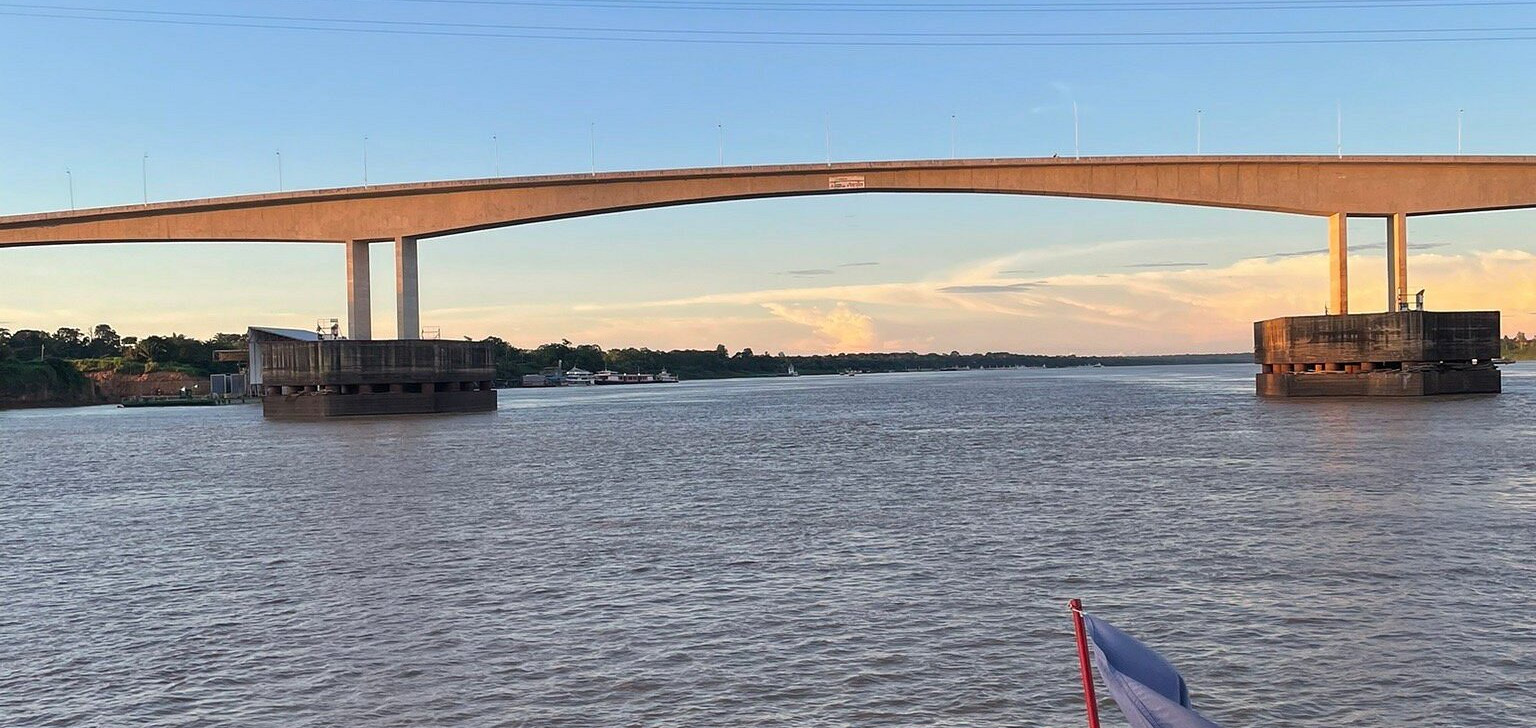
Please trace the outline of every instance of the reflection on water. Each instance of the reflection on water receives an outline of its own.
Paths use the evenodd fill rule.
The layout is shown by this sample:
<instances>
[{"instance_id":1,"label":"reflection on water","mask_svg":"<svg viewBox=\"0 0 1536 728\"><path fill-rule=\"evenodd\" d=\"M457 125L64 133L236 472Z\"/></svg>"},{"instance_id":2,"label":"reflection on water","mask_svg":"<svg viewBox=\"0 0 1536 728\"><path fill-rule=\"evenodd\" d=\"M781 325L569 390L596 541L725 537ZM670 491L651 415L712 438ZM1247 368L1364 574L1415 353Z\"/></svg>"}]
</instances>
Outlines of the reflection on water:
<instances>
[{"instance_id":1,"label":"reflection on water","mask_svg":"<svg viewBox=\"0 0 1536 728\"><path fill-rule=\"evenodd\" d=\"M297 423L263 422L254 407L0 412L0 725L300 725L757 726L1080 725L1081 713L1066 601L1071 596L1165 651L1186 672L1198 708L1227 725L1536 725L1536 474L1536 366L1508 369L1504 396L1421 400L1265 401L1252 398L1251 366L972 372L685 383L662 388L504 391L495 415Z\"/></svg>"}]
</instances>

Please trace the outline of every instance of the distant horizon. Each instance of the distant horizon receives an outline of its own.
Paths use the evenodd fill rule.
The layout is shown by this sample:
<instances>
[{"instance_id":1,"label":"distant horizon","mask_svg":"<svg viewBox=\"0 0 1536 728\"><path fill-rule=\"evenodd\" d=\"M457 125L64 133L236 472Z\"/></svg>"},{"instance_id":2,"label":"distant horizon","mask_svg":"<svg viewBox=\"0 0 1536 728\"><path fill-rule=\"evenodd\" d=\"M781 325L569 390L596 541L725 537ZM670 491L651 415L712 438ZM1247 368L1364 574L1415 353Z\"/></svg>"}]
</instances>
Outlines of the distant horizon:
<instances>
[{"instance_id":1,"label":"distant horizon","mask_svg":"<svg viewBox=\"0 0 1536 728\"><path fill-rule=\"evenodd\" d=\"M950 356L957 352L959 356L983 356L989 354L1002 354L1024 356L1095 358L1109 358L1252 355L1252 351L1147 353L1126 353L1095 354L1074 352L1060 353L1033 351L993 349L984 351L924 351L906 350L825 352L821 353L798 353L751 347L733 347L720 341L714 346L661 348L638 345L610 347L591 341L584 342L566 338L542 342L531 346L524 346L495 334L469 340L479 342L495 337L520 350L532 350L544 345L560 344L565 341L571 347L597 346L604 351L628 349L647 349L655 351L711 351L724 345L732 356L749 348L756 355L796 357L879 355L898 354ZM242 336L250 328L279 328L295 330L313 331L302 327L250 325L239 331L216 331L203 335L175 331L141 334L119 331L107 321L84 327L64 326L50 328L14 327L8 322L0 321L0 328L14 334L20 331L38 331L54 336L60 329L75 329L88 336L97 325L108 325L122 338L140 340L155 336L168 337L181 336L206 341L220 335ZM465 340L440 337L444 341ZM385 336L374 340L393 340Z\"/></svg>"}]
</instances>

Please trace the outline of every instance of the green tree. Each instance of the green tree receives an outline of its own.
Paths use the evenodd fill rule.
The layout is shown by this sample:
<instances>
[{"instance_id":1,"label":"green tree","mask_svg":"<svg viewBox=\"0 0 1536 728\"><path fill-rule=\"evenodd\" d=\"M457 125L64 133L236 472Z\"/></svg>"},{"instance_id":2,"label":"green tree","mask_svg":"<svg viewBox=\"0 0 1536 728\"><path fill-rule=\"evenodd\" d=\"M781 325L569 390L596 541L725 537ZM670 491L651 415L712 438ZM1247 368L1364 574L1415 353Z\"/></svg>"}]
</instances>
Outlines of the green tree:
<instances>
[{"instance_id":1,"label":"green tree","mask_svg":"<svg viewBox=\"0 0 1536 728\"><path fill-rule=\"evenodd\" d=\"M89 355L87 345L88 339L80 329L69 327L60 327L54 334L48 348L50 355L68 359L79 358Z\"/></svg>"},{"instance_id":2,"label":"green tree","mask_svg":"<svg viewBox=\"0 0 1536 728\"><path fill-rule=\"evenodd\" d=\"M213 347L206 342L173 333L169 336L148 336L138 341L134 348L135 360L165 364L180 364L189 366L202 371L209 371L211 367Z\"/></svg>"},{"instance_id":3,"label":"green tree","mask_svg":"<svg viewBox=\"0 0 1536 728\"><path fill-rule=\"evenodd\" d=\"M40 360L49 352L49 346L52 342L52 337L45 332L37 330L21 329L11 334L7 342L8 346L17 360Z\"/></svg>"},{"instance_id":4,"label":"green tree","mask_svg":"<svg viewBox=\"0 0 1536 728\"><path fill-rule=\"evenodd\" d=\"M211 350L222 350L245 349L248 343L247 335L243 333L238 334L226 333L217 333L205 342Z\"/></svg>"},{"instance_id":5,"label":"green tree","mask_svg":"<svg viewBox=\"0 0 1536 728\"><path fill-rule=\"evenodd\" d=\"M122 355L122 339L110 325L104 323L96 325L93 329L91 336L87 344L88 355L92 357L113 357Z\"/></svg>"}]
</instances>

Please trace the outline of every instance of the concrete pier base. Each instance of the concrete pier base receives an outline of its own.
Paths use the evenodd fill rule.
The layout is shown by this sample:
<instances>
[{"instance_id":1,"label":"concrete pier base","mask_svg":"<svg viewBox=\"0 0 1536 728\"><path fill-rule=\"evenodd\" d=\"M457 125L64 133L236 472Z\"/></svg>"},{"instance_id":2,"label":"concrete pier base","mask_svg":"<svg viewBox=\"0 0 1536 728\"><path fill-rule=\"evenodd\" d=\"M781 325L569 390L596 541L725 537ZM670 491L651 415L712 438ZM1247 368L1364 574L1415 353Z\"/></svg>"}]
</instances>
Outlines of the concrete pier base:
<instances>
[{"instance_id":1,"label":"concrete pier base","mask_svg":"<svg viewBox=\"0 0 1536 728\"><path fill-rule=\"evenodd\" d=\"M1491 394L1501 392L1501 373L1491 364L1481 368L1469 369L1429 369L1417 371L1383 371L1352 373L1262 373L1257 375L1256 390L1260 396L1285 397L1330 396L1419 396L1449 394Z\"/></svg>"},{"instance_id":2,"label":"concrete pier base","mask_svg":"<svg viewBox=\"0 0 1536 728\"><path fill-rule=\"evenodd\" d=\"M354 416L475 412L495 411L497 403L490 345L469 342L324 340L261 342L263 366L263 414L270 418L317 418Z\"/></svg>"},{"instance_id":3,"label":"concrete pier base","mask_svg":"<svg viewBox=\"0 0 1536 728\"><path fill-rule=\"evenodd\" d=\"M1255 323L1255 360L1264 370L1256 376L1256 393L1261 396L1418 396L1448 394L1491 394L1501 392L1501 375L1492 360L1499 355L1500 320L1497 311L1445 312L1403 311L1390 313L1276 318Z\"/></svg>"}]
</instances>

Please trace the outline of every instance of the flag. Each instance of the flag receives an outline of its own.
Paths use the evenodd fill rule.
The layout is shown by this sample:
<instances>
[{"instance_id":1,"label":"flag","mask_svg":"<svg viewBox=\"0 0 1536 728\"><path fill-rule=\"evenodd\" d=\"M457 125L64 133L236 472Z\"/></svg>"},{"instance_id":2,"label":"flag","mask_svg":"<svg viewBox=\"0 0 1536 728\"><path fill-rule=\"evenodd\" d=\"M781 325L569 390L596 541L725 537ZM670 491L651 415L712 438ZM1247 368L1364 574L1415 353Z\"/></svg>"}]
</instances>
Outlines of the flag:
<instances>
[{"instance_id":1,"label":"flag","mask_svg":"<svg viewBox=\"0 0 1536 728\"><path fill-rule=\"evenodd\" d=\"M1221 728L1218 724L1205 719L1191 707L1185 681L1175 668L1160 655L1139 641L1104 621L1083 613L1095 667L1118 705L1133 728Z\"/></svg>"}]
</instances>

